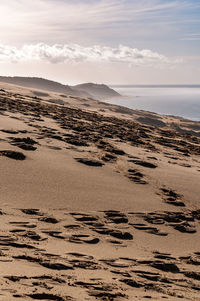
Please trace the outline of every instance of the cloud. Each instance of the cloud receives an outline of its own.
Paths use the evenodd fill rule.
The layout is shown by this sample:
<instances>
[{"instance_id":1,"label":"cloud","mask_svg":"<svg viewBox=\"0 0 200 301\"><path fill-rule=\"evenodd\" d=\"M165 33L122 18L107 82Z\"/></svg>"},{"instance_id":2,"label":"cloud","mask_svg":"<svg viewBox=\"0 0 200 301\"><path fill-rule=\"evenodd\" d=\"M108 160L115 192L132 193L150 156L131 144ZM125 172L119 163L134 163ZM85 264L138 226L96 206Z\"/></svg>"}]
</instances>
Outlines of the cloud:
<instances>
[{"instance_id":1,"label":"cloud","mask_svg":"<svg viewBox=\"0 0 200 301\"><path fill-rule=\"evenodd\" d=\"M82 44L101 43L109 42L112 46L117 40L117 43L126 43L125 38L127 36L127 40L138 36L141 38L141 34L147 38L149 34L155 36L162 31L162 37L165 32L171 31L167 22L176 22L176 29L178 20L183 20L182 15L177 18L177 11L188 11L193 8L191 1L169 0L170 1L162 0L88 0L39 0L35 1L29 0L0 0L0 16L1 42L6 44L14 43L18 45L25 43L35 43L40 41L53 44L57 42L64 43L71 41ZM158 24L162 24L162 30Z\"/></svg>"},{"instance_id":2,"label":"cloud","mask_svg":"<svg viewBox=\"0 0 200 301\"><path fill-rule=\"evenodd\" d=\"M200 41L200 37L195 37L197 38L193 37L194 38L190 37L192 38L183 38L179 40L186 41Z\"/></svg>"},{"instance_id":3,"label":"cloud","mask_svg":"<svg viewBox=\"0 0 200 301\"><path fill-rule=\"evenodd\" d=\"M187 34L186 37L181 38L180 40L185 41L199 41L200 39L200 33L190 33L192 34Z\"/></svg>"},{"instance_id":4,"label":"cloud","mask_svg":"<svg viewBox=\"0 0 200 301\"><path fill-rule=\"evenodd\" d=\"M118 62L131 64L136 65L144 65L151 64L155 65L160 64L169 64L170 60L165 56L156 52L146 49L140 50L136 48L132 48L127 46L121 45L115 48L111 47L96 45L89 47L84 47L77 44L67 44L63 45L59 44L51 45L51 46L44 43L40 43L33 45L34 44L26 45L22 46L24 47L18 48L13 46L1 45L0 43L0 62L10 62L17 63L23 61L39 61L48 62L54 64L69 62L97 62L118 63Z\"/></svg>"}]
</instances>

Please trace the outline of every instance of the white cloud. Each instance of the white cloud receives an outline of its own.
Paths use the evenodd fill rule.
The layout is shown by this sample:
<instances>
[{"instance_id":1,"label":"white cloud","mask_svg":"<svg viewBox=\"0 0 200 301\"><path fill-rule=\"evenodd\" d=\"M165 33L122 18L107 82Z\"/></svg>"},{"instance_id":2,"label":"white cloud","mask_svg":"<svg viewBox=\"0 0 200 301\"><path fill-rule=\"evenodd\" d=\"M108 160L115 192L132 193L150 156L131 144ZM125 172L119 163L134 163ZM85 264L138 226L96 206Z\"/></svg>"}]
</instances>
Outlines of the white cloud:
<instances>
[{"instance_id":1,"label":"white cloud","mask_svg":"<svg viewBox=\"0 0 200 301\"><path fill-rule=\"evenodd\" d=\"M120 45L116 48L104 46L96 45L89 47L84 47L77 44L67 44L63 45L57 44L51 46L44 43L40 43L33 45L34 44L26 45L22 46L24 47L18 48L13 46L1 45L0 43L0 62L10 62L33 61L37 60L56 64L60 63L71 62L121 62L135 65L154 64L152 65L161 64L169 64L170 60L165 56L156 52L147 49L141 50L136 48L132 48L127 46Z\"/></svg>"}]
</instances>

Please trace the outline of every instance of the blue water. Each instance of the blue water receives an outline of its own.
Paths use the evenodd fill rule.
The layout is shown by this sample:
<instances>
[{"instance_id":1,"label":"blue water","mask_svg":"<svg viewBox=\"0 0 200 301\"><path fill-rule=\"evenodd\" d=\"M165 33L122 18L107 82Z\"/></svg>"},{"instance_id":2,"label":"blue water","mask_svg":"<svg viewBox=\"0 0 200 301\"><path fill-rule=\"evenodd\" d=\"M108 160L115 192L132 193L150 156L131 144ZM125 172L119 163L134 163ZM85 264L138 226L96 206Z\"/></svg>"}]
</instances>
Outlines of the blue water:
<instances>
[{"instance_id":1,"label":"blue water","mask_svg":"<svg viewBox=\"0 0 200 301\"><path fill-rule=\"evenodd\" d=\"M110 86L122 95L122 97L109 99L106 102L113 104L124 106L131 109L135 109L144 110L161 114L171 115L178 116L186 118L193 120L200 121L200 86Z\"/></svg>"}]
</instances>

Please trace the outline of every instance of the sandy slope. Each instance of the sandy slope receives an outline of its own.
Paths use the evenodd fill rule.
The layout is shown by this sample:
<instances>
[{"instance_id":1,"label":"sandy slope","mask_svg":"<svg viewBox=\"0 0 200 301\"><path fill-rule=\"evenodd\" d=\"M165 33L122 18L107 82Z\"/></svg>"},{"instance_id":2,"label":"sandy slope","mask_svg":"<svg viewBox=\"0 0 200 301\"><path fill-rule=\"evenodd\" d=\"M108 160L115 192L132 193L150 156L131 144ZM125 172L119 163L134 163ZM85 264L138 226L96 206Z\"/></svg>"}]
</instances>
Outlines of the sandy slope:
<instances>
[{"instance_id":1,"label":"sandy slope","mask_svg":"<svg viewBox=\"0 0 200 301\"><path fill-rule=\"evenodd\" d=\"M1 224L0 245L0 300L145 300L149 298L156 300L200 300L199 294L200 288L200 243L199 239L200 227L200 187L200 146L198 137L176 132L168 126L160 128L140 124L134 121L134 112L129 115L115 112L116 106L108 107L101 103L88 100L89 104L87 111L82 109L83 100L68 97L68 106L62 106L49 103L44 99L35 98L31 91L17 87L6 85L0 92L0 186L1 205L0 218ZM168 123L174 117L162 117L163 122ZM177 118L177 123L186 123Z\"/></svg>"}]
</instances>

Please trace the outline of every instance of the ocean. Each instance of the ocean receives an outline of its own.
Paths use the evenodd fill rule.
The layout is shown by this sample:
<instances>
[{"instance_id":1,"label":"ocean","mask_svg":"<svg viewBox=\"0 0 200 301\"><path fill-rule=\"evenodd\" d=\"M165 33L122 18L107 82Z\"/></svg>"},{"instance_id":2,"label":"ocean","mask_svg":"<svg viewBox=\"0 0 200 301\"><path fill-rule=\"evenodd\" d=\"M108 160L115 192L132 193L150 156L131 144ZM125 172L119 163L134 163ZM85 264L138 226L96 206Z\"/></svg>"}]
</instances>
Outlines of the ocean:
<instances>
[{"instance_id":1,"label":"ocean","mask_svg":"<svg viewBox=\"0 0 200 301\"><path fill-rule=\"evenodd\" d=\"M114 98L105 101L112 104L120 105L131 109L135 109L144 110L161 114L171 115L183 117L192 120L196 121L200 121L200 85L194 85L174 86L166 85L159 86L161 85L148 86L142 85L138 86L114 85L110 87L112 88L122 95L122 97Z\"/></svg>"}]
</instances>

